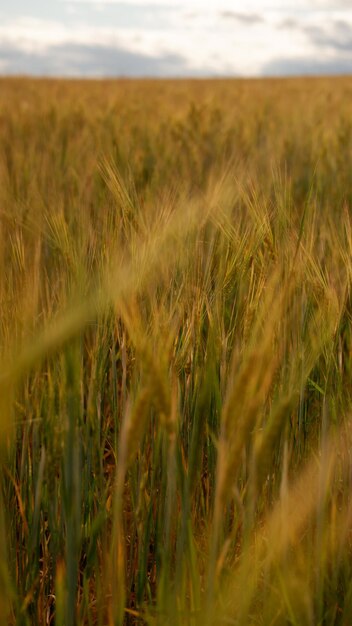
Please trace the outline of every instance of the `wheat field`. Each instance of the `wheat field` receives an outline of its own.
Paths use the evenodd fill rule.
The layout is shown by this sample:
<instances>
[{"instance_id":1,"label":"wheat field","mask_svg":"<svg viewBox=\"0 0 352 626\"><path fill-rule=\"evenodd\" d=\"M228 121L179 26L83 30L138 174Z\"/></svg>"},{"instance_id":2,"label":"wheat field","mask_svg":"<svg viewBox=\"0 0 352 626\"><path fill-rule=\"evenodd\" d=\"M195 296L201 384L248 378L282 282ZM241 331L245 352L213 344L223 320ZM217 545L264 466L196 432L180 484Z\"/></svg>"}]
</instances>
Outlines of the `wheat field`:
<instances>
[{"instance_id":1,"label":"wheat field","mask_svg":"<svg viewBox=\"0 0 352 626\"><path fill-rule=\"evenodd\" d=\"M0 625L113 626L123 625L174 626L324 626L352 624L352 425L351 421L352 367L352 108L352 78L203 81L68 81L1 78L0 84Z\"/></svg>"}]
</instances>

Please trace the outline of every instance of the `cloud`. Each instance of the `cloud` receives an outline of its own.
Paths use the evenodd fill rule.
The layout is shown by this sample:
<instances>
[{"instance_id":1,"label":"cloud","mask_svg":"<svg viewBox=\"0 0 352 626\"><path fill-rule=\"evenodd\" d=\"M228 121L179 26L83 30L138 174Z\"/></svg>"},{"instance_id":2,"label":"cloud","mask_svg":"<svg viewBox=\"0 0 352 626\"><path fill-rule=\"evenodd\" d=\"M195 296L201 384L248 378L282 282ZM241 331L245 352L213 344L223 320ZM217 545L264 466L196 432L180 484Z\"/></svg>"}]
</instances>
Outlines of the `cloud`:
<instances>
[{"instance_id":1,"label":"cloud","mask_svg":"<svg viewBox=\"0 0 352 626\"><path fill-rule=\"evenodd\" d=\"M265 76L277 77L286 76L308 76L331 75L340 75L351 74L351 57L348 55L335 58L319 59L315 57L299 58L288 58L282 57L273 59L262 66L262 74Z\"/></svg>"},{"instance_id":2,"label":"cloud","mask_svg":"<svg viewBox=\"0 0 352 626\"><path fill-rule=\"evenodd\" d=\"M306 10L335 9L351 9L351 4L350 0L247 0L246 5L247 9L255 12L269 10L283 10L302 9ZM191 9L199 8L204 9L205 5L203 0L58 0L63 4L98 4L102 5L115 4L119 4L141 6L161 6L168 7L171 5L178 7L182 6ZM242 12L243 0L207 0L206 7L209 9L218 9L238 12Z\"/></svg>"},{"instance_id":3,"label":"cloud","mask_svg":"<svg viewBox=\"0 0 352 626\"><path fill-rule=\"evenodd\" d=\"M306 48L319 51L318 54L333 54L337 57L346 53L352 53L352 15L347 14L345 20L340 13L329 17L325 14L316 19L312 15L306 16L300 19L289 17L276 23L277 30L283 30L290 31L290 37L292 41L301 39L303 44L307 41ZM352 71L352 57L351 55L348 69L351 74ZM348 64L347 58L343 64Z\"/></svg>"},{"instance_id":4,"label":"cloud","mask_svg":"<svg viewBox=\"0 0 352 626\"><path fill-rule=\"evenodd\" d=\"M343 9L341 10L347 9L351 9L351 4L350 0L310 0L311 8L325 9L326 8L336 10Z\"/></svg>"},{"instance_id":5,"label":"cloud","mask_svg":"<svg viewBox=\"0 0 352 626\"><path fill-rule=\"evenodd\" d=\"M301 28L301 25L298 20L295 19L291 17L289 17L285 19L278 22L277 27L280 30L284 29L285 30L292 30Z\"/></svg>"},{"instance_id":6,"label":"cloud","mask_svg":"<svg viewBox=\"0 0 352 626\"><path fill-rule=\"evenodd\" d=\"M70 76L80 74L84 75L179 76L216 76L251 71L241 67L241 53L247 63L247 54L242 52L242 39L247 46L249 41L241 29L234 44L233 29L219 34L218 25L215 29L213 23L205 24L197 22L188 27L181 25L167 25L162 27L157 22L154 28L146 29L139 25L131 27L117 26L112 22L103 25L80 22L67 24L61 22L21 17L0 25L0 72L5 73L28 73Z\"/></svg>"},{"instance_id":7,"label":"cloud","mask_svg":"<svg viewBox=\"0 0 352 626\"><path fill-rule=\"evenodd\" d=\"M306 26L304 30L310 39L317 47L334 49L336 51L352 51L352 24L342 20L332 22L328 27L314 26L316 25ZM352 57L350 60L350 70L352 70Z\"/></svg>"},{"instance_id":8,"label":"cloud","mask_svg":"<svg viewBox=\"0 0 352 626\"><path fill-rule=\"evenodd\" d=\"M247 25L251 25L260 23L264 22L263 16L258 14L252 13L245 13L228 10L224 10L219 12L219 16L224 19L229 20L233 20Z\"/></svg>"},{"instance_id":9,"label":"cloud","mask_svg":"<svg viewBox=\"0 0 352 626\"><path fill-rule=\"evenodd\" d=\"M118 5L122 7L118 17L111 14L101 19L87 11L76 20L45 19L21 16L0 23L0 73L73 76L170 76L245 76L328 73L352 73L352 14L307 11L261 13L250 8L245 12L227 7L221 0L220 8L195 11L191 21L187 12L181 11L161 20L160 11L148 11L144 3L144 9L139 9L132 24L131 14L135 15L132 3Z\"/></svg>"},{"instance_id":10,"label":"cloud","mask_svg":"<svg viewBox=\"0 0 352 626\"><path fill-rule=\"evenodd\" d=\"M146 55L129 51L119 46L85 45L74 43L54 45L46 50L25 51L12 44L5 44L3 41L0 45L0 68L3 73L10 74L24 74L53 76L57 75L66 76L129 76L133 77L146 76L152 77L189 75L192 73L185 59L180 54L168 54L157 56Z\"/></svg>"},{"instance_id":11,"label":"cloud","mask_svg":"<svg viewBox=\"0 0 352 626\"><path fill-rule=\"evenodd\" d=\"M291 30L290 39L294 41L302 40L302 53L290 56L287 53L281 57L275 57L262 66L262 73L266 75L278 76L289 75L343 75L352 73L352 14L348 12L334 12L329 14L325 11L316 16L313 11L308 14L287 17L276 25L281 29ZM313 5L317 6L328 5L328 2L313 1Z\"/></svg>"},{"instance_id":12,"label":"cloud","mask_svg":"<svg viewBox=\"0 0 352 626\"><path fill-rule=\"evenodd\" d=\"M169 9L173 9L178 6L179 2L176 0L59 0L61 4L76 5L92 5L96 7L103 7L109 5L122 5L136 7L160 8ZM184 0L182 4L187 7L187 1Z\"/></svg>"}]
</instances>

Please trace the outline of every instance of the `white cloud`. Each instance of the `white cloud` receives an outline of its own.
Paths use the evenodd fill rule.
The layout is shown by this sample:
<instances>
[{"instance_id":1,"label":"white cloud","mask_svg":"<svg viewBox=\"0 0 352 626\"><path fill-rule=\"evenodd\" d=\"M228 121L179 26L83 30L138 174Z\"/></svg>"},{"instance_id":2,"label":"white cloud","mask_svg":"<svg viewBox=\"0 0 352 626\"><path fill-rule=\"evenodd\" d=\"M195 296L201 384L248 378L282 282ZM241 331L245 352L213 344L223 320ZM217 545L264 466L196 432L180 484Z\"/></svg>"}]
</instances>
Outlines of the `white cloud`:
<instances>
[{"instance_id":1,"label":"white cloud","mask_svg":"<svg viewBox=\"0 0 352 626\"><path fill-rule=\"evenodd\" d=\"M220 10L227 9L235 11L247 11L251 10L260 11L269 11L304 10L309 11L317 9L352 9L350 0L246 0L245 6L242 0L207 0L206 3L202 0L61 0L62 3L69 4L89 4L97 6L114 5L127 5L145 7L149 7L156 6L168 8L176 7L180 8L197 9L207 10L212 9Z\"/></svg>"},{"instance_id":2,"label":"white cloud","mask_svg":"<svg viewBox=\"0 0 352 626\"><path fill-rule=\"evenodd\" d=\"M58 22L23 18L17 21L0 26L0 41L10 44L25 52L44 52L55 46L72 43L83 46L94 45L115 47L121 47L127 51L147 56L161 56L178 54L179 50L196 72L206 68L215 73L245 73L252 74L258 72L263 53L270 43L270 32L260 24L253 26L256 43L254 47L244 29L218 23L218 28L214 28L214 23L205 19L195 20L185 28L154 29L99 27L85 25L70 27L66 27ZM279 35L278 47L283 44ZM207 31L206 42L204 38L205 29Z\"/></svg>"},{"instance_id":3,"label":"white cloud","mask_svg":"<svg viewBox=\"0 0 352 626\"><path fill-rule=\"evenodd\" d=\"M235 2L209 0L205 8L199 0L177 0L177 5L171 0L158 0L158 5L168 9L161 22L157 14L147 10L151 2L137 0L141 13L136 21L124 21L124 28L118 18L114 27L112 19L95 20L79 7L84 2L96 5L97 0L62 0L71 11L76 8L73 19L68 21L36 19L30 17L2 20L0 24L0 72L4 70L4 63L1 59L1 48L11 48L12 60L16 50L20 51L15 66L19 67L23 54L36 54L50 61L50 54L63 55L60 69L68 62L68 52L64 54L64 46L75 55L75 64L79 61L79 46L83 52L85 73L89 71L86 51L90 50L88 57L93 60L93 48L99 53L101 72L110 71L113 66L102 52L103 47L121 55L125 53L133 56L133 68L139 63L143 75L143 59L147 60L146 67L151 68L150 59L172 59L172 71L176 72L177 58L180 58L180 75L187 68L197 74L231 74L251 76L260 75L263 69L281 59L286 59L287 68L304 67L304 59L318 59L320 63L342 60L346 68L347 63L344 50L340 49L337 42L334 49L334 24L339 20L352 30L352 11L322 9L323 0L310 1L296 0L296 6L319 6L319 11L282 10L283 4L280 0L280 10L272 8L269 12L259 11L266 3L256 0L246 3L246 12ZM103 16L103 4L118 4L113 0L103 0L99 4ZM167 63L157 65L159 72L167 71ZM136 2L125 0L123 4L136 7ZM324 30L323 36L316 36L316 29Z\"/></svg>"}]
</instances>

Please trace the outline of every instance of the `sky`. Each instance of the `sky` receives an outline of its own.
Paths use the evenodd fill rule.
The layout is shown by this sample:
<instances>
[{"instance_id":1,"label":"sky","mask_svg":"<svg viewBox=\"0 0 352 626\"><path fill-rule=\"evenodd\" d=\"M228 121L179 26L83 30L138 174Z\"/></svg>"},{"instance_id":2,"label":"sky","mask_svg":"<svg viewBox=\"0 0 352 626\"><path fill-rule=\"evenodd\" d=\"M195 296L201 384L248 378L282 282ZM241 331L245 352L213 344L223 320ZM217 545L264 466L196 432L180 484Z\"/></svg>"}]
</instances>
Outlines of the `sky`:
<instances>
[{"instance_id":1,"label":"sky","mask_svg":"<svg viewBox=\"0 0 352 626\"><path fill-rule=\"evenodd\" d=\"M138 77L209 77L232 76L244 77L333 74L352 74L352 0L161 0L13 0L0 0L0 74L26 74L42 76L95 77L115 76Z\"/></svg>"}]
</instances>

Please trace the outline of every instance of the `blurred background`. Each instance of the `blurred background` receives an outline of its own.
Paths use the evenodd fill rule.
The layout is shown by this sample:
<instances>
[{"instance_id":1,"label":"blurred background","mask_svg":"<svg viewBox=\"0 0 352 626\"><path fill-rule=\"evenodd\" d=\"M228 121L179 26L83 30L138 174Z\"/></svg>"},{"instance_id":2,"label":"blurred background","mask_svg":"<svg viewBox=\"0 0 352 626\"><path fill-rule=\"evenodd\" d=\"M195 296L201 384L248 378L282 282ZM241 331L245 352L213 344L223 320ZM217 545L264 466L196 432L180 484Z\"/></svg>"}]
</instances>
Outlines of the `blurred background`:
<instances>
[{"instance_id":1,"label":"blurred background","mask_svg":"<svg viewBox=\"0 0 352 626\"><path fill-rule=\"evenodd\" d=\"M234 76L245 77L334 74L349 74L352 70L352 3L348 0L248 0L243 10L243 2L224 0L209 0L205 3L200 0L99 0L16 0L11 2L0 0L0 74L5 75L69 76L98 77L110 76L139 77L203 77Z\"/></svg>"}]
</instances>

